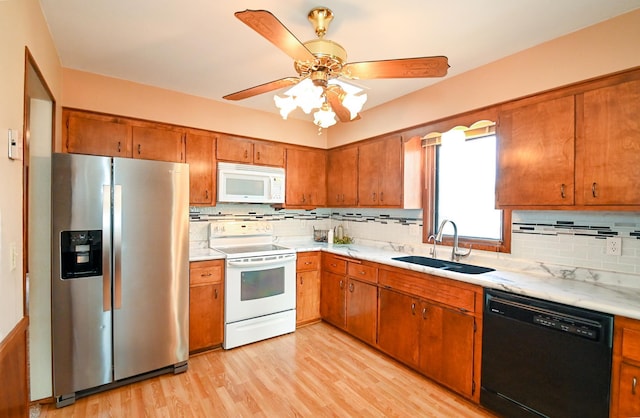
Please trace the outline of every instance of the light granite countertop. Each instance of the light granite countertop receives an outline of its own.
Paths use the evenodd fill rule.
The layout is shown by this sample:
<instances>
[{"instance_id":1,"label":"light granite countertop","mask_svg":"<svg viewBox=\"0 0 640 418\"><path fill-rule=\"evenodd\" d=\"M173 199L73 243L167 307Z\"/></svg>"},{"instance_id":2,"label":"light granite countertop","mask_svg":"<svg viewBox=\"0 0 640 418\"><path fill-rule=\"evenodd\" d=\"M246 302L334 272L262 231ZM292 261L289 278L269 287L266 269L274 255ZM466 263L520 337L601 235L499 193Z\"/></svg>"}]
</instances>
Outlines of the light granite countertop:
<instances>
[{"instance_id":1,"label":"light granite countertop","mask_svg":"<svg viewBox=\"0 0 640 418\"><path fill-rule=\"evenodd\" d=\"M382 248L361 244L335 245L329 246L325 243L318 243L311 240L286 241L282 240L277 243L294 248L297 252L310 251L325 251L335 254L388 265L465 282L488 288L498 289L518 294L534 297L578 307L627 317L640 320L640 288L620 286L609 280L601 280L597 271L588 270L582 271L570 268L538 264L528 265L496 266L489 263L472 263L494 268L496 271L480 274L466 274L398 261L393 258L411 254L396 248ZM224 255L212 249L191 249L190 261L217 259L223 259Z\"/></svg>"}]
</instances>

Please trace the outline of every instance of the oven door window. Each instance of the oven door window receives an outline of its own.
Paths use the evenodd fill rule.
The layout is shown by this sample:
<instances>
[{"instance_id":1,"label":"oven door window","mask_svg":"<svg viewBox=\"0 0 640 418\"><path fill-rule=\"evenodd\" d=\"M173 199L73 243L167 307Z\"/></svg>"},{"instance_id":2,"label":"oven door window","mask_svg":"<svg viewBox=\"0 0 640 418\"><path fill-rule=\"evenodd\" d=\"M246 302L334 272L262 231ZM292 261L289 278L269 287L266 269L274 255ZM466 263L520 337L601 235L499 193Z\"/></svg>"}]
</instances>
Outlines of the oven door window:
<instances>
[{"instance_id":1,"label":"oven door window","mask_svg":"<svg viewBox=\"0 0 640 418\"><path fill-rule=\"evenodd\" d=\"M241 272L241 300L246 301L266 298L277 295L284 294L285 288L285 267L276 267L278 268Z\"/></svg>"}]
</instances>

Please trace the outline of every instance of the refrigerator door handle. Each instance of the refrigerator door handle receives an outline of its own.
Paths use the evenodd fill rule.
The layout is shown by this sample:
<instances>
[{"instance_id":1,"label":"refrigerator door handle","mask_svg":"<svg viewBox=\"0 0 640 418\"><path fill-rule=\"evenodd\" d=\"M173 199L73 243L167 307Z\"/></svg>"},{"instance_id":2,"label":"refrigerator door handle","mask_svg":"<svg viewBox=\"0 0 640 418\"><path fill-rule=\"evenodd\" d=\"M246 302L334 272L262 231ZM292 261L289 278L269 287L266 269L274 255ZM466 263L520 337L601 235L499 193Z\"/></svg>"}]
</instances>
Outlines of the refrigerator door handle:
<instances>
[{"instance_id":1,"label":"refrigerator door handle","mask_svg":"<svg viewBox=\"0 0 640 418\"><path fill-rule=\"evenodd\" d=\"M114 278L114 309L120 309L122 302L122 236L122 185L114 185L113 210L113 230Z\"/></svg>"},{"instance_id":2,"label":"refrigerator door handle","mask_svg":"<svg viewBox=\"0 0 640 418\"><path fill-rule=\"evenodd\" d=\"M103 311L107 312L111 310L111 270L110 266L111 240L111 185L103 185L102 213L103 217L103 241L102 255L103 275Z\"/></svg>"}]
</instances>

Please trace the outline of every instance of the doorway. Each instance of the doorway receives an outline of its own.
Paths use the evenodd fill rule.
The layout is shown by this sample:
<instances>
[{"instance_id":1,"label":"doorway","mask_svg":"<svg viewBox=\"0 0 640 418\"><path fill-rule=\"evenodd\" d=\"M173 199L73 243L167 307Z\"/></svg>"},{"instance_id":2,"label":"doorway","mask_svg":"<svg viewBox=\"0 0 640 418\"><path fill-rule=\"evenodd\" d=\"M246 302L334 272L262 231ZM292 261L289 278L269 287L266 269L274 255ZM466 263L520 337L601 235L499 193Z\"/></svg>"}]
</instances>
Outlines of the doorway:
<instances>
[{"instance_id":1,"label":"doorway","mask_svg":"<svg viewBox=\"0 0 640 418\"><path fill-rule=\"evenodd\" d=\"M29 50L25 48L24 122L24 148L23 160L24 180L23 184L24 254L23 278L25 315L29 316L28 345L30 400L52 397L51 364L51 304L50 300L51 238L51 154L53 149L55 110L55 100Z\"/></svg>"}]
</instances>

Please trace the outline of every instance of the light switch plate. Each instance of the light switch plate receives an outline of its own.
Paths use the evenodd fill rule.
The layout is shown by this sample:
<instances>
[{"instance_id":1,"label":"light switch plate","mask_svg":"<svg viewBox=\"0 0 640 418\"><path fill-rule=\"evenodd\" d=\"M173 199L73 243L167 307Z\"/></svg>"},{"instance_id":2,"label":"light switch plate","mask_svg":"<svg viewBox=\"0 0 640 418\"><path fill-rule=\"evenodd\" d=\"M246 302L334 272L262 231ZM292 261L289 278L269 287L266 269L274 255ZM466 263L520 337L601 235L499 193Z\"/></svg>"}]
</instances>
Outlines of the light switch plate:
<instances>
[{"instance_id":1,"label":"light switch plate","mask_svg":"<svg viewBox=\"0 0 640 418\"><path fill-rule=\"evenodd\" d=\"M620 237L608 237L606 240L606 255L621 255L621 247L622 241Z\"/></svg>"}]
</instances>

